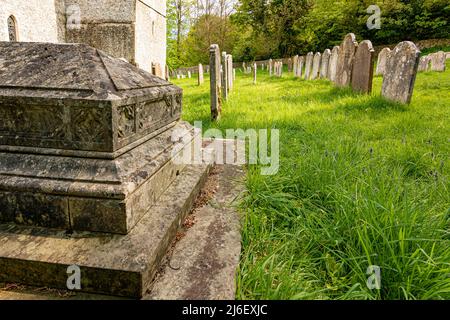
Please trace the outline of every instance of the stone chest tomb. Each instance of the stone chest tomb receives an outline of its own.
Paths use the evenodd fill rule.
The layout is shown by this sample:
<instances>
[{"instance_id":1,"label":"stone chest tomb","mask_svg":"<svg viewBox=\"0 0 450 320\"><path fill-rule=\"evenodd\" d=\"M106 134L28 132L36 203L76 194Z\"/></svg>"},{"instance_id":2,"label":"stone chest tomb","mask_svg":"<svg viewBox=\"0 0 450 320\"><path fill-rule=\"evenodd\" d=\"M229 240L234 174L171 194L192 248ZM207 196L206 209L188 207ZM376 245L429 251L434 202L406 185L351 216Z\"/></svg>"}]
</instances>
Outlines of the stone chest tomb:
<instances>
[{"instance_id":1,"label":"stone chest tomb","mask_svg":"<svg viewBox=\"0 0 450 320\"><path fill-rule=\"evenodd\" d=\"M65 272L63 266L76 264L90 269L111 271L105 275L92 273L85 291L132 296L141 296L144 281L149 281L166 242L170 241L169 231L162 225L155 229L163 234L164 242L138 262L123 263L128 251L132 262L133 255L158 242L142 230L152 231L145 221L170 186L183 177L187 167L176 162L175 143L172 138L175 130L193 131L191 126L180 121L182 102L181 89L122 60L113 58L98 50L82 44L8 43L0 42L0 225L0 238L5 238L0 247L0 281L14 281L32 284L64 287L64 279L56 283L51 276L56 272ZM28 235L26 243L37 243L32 234L44 234L52 251L49 255L26 252L13 253L15 233ZM42 270L43 275L28 279L25 266L34 267L37 262L56 266L52 271ZM117 281L111 270L121 270L120 284L127 280L126 288L108 287L97 281ZM74 234L85 232L95 234L84 237L77 234L77 240L60 237L66 231ZM77 250L83 250L84 261L77 260ZM20 267L13 265L11 259L21 262ZM192 142L184 142L183 148L190 148ZM101 247L102 240L108 242L108 248ZM95 233L104 233L100 242Z\"/></svg>"}]
</instances>

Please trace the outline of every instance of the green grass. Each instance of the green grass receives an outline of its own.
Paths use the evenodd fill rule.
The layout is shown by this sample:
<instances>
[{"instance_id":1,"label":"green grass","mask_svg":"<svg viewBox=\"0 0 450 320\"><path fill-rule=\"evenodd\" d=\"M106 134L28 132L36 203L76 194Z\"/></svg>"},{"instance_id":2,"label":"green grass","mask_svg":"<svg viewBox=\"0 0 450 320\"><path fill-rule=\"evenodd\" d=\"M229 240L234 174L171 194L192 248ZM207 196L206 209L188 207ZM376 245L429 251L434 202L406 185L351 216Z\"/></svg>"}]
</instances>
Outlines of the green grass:
<instances>
[{"instance_id":1,"label":"green grass","mask_svg":"<svg viewBox=\"0 0 450 320\"><path fill-rule=\"evenodd\" d=\"M239 74L229 101L224 105L221 121L211 124L209 112L209 79L199 88L195 79L174 80L184 89L184 119L191 122L202 120L205 128L278 128L281 135L281 170L276 176L261 176L257 166L249 166L247 178L247 193L242 204L243 220L243 249L237 284L237 294L239 299L450 299L450 125L450 71L443 73L422 73L418 75L412 105L405 106L385 101L380 95L382 78L374 78L374 95L366 96L336 88L327 81L303 81L285 73L283 78L270 78L266 72L259 72L257 85L253 85L251 75ZM382 274L381 290L368 290L366 270L371 265L380 265Z\"/></svg>"}]
</instances>

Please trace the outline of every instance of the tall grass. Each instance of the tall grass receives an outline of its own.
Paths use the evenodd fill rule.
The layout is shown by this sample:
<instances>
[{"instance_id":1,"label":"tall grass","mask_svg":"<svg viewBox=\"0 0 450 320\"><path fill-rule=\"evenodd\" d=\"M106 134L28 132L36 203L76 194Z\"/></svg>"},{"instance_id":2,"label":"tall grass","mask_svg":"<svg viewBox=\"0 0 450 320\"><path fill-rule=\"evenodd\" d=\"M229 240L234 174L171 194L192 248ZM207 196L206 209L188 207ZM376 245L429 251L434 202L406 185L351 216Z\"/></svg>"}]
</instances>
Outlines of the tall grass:
<instances>
[{"instance_id":1,"label":"tall grass","mask_svg":"<svg viewBox=\"0 0 450 320\"><path fill-rule=\"evenodd\" d=\"M379 94L382 80L379 76L374 79L374 94L367 96L355 94L349 90L336 89L327 81L304 81L287 74L282 78L270 78L266 72L259 72L257 85L253 85L251 75L238 74L234 91L225 105L222 119L217 123L210 123L208 83L198 88L194 79L174 81L184 88L184 119L191 121L203 120L205 128L276 128L281 130L281 170L276 176L261 176L257 166L248 167L247 186L248 191L241 206L243 214L243 250L238 278L237 296L242 299L450 299L450 125L450 71L443 73L421 73L418 77L412 104L405 106L385 101ZM381 290L372 290L367 287L367 268L372 265L381 267Z\"/></svg>"}]
</instances>

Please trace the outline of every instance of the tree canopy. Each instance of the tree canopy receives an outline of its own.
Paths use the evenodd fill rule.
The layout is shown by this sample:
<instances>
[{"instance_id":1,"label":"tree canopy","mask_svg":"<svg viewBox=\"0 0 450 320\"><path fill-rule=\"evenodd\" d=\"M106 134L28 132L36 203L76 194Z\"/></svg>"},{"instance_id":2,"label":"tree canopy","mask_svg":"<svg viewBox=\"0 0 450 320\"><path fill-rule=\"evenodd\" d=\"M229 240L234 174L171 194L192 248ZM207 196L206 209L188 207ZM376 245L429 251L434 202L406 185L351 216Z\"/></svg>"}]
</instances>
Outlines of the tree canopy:
<instances>
[{"instance_id":1,"label":"tree canopy","mask_svg":"<svg viewBox=\"0 0 450 320\"><path fill-rule=\"evenodd\" d=\"M292 56L296 54L304 54L309 51L321 51L340 43L346 33L354 32L359 40L370 39L374 45L391 44L406 40L414 41L437 38L450 38L450 0L272 0L168 0L168 33L169 38L168 53L169 66L173 68L208 62L208 46L216 42L222 50L233 54L235 61L245 61ZM371 14L367 12L367 7L376 4L381 10L381 28L370 30L366 24Z\"/></svg>"}]
</instances>

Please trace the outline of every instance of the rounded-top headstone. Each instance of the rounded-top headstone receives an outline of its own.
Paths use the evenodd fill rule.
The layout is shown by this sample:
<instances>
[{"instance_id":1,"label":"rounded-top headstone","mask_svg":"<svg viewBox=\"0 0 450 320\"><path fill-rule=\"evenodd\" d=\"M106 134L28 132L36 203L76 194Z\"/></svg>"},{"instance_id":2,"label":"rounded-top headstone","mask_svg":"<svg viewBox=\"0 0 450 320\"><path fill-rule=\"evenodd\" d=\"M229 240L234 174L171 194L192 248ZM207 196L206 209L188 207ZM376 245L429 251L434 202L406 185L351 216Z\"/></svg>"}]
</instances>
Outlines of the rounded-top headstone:
<instances>
[{"instance_id":1,"label":"rounded-top headstone","mask_svg":"<svg viewBox=\"0 0 450 320\"><path fill-rule=\"evenodd\" d=\"M342 87L349 86L351 83L352 72L353 66L354 57L358 46L355 35L352 33L346 35L341 45L340 46L336 78L336 85Z\"/></svg>"},{"instance_id":2,"label":"rounded-top headstone","mask_svg":"<svg viewBox=\"0 0 450 320\"><path fill-rule=\"evenodd\" d=\"M410 103L413 92L420 56L420 52L414 43L409 41L405 41L398 44L388 56L383 80L382 95L389 100L407 104Z\"/></svg>"},{"instance_id":3,"label":"rounded-top headstone","mask_svg":"<svg viewBox=\"0 0 450 320\"><path fill-rule=\"evenodd\" d=\"M329 70L328 74L329 80L333 81L334 82L336 81L337 65L338 65L339 51L340 50L339 46L335 46L332 50L329 62Z\"/></svg>"},{"instance_id":4,"label":"rounded-top headstone","mask_svg":"<svg viewBox=\"0 0 450 320\"><path fill-rule=\"evenodd\" d=\"M372 90L372 86L374 66L374 49L370 40L363 40L359 45L356 52L354 61L353 65L352 78L351 82L353 90L363 93L369 94Z\"/></svg>"},{"instance_id":5,"label":"rounded-top headstone","mask_svg":"<svg viewBox=\"0 0 450 320\"><path fill-rule=\"evenodd\" d=\"M377 66L376 71L376 75L383 75L386 67L386 64L387 58L391 51L391 49L386 47L381 50L378 56Z\"/></svg>"},{"instance_id":6,"label":"rounded-top headstone","mask_svg":"<svg viewBox=\"0 0 450 320\"><path fill-rule=\"evenodd\" d=\"M329 49L327 49L323 52L322 57L320 72L320 78L324 79L327 78L328 78L328 74L329 62L331 54L331 50Z\"/></svg>"},{"instance_id":7,"label":"rounded-top headstone","mask_svg":"<svg viewBox=\"0 0 450 320\"><path fill-rule=\"evenodd\" d=\"M311 77L313 64L313 60L314 54L313 52L309 52L306 57L305 66L305 80L309 80Z\"/></svg>"},{"instance_id":8,"label":"rounded-top headstone","mask_svg":"<svg viewBox=\"0 0 450 320\"><path fill-rule=\"evenodd\" d=\"M311 79L314 79L312 80L319 78L320 74L321 62L321 53L318 52L314 55L313 64Z\"/></svg>"}]
</instances>

